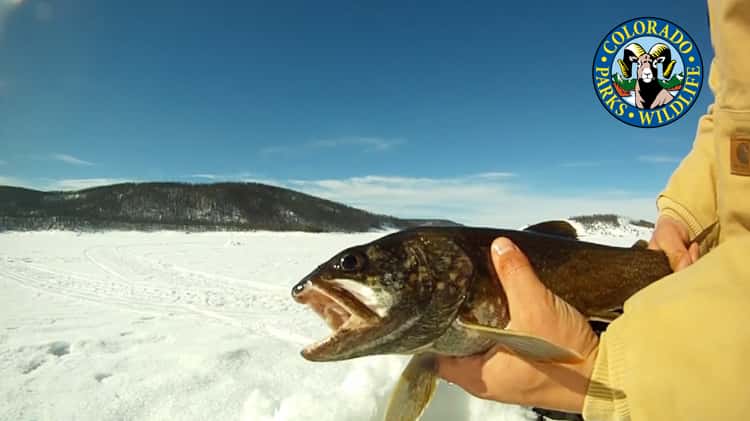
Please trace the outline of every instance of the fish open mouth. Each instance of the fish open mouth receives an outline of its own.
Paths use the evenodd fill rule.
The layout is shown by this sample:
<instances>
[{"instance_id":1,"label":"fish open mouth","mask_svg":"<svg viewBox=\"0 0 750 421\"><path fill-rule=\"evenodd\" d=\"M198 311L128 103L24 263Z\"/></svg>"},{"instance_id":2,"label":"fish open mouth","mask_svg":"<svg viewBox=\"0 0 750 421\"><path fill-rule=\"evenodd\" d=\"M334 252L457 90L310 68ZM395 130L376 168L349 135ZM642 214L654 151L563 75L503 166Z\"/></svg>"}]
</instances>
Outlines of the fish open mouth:
<instances>
[{"instance_id":1,"label":"fish open mouth","mask_svg":"<svg viewBox=\"0 0 750 421\"><path fill-rule=\"evenodd\" d=\"M366 330L372 327L381 318L376 311L365 304L357 292L352 292L344 286L348 282L337 280L327 281L309 282L304 288L293 295L295 300L312 308L328 325L332 331L330 335L304 348L301 354L306 358L312 360L321 360L328 359L317 355L325 352L323 348L329 348L344 337Z\"/></svg>"}]
</instances>

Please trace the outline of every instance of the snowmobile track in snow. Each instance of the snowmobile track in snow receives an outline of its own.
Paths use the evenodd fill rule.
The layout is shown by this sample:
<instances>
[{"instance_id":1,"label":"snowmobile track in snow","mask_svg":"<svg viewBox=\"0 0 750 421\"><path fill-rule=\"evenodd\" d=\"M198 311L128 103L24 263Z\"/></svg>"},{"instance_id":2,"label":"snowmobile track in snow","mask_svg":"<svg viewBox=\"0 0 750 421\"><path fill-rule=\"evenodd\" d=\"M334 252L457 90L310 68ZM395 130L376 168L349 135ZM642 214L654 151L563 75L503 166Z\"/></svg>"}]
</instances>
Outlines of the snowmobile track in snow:
<instances>
[{"instance_id":1,"label":"snowmobile track in snow","mask_svg":"<svg viewBox=\"0 0 750 421\"><path fill-rule=\"evenodd\" d=\"M131 244L126 246L97 246L85 248L82 254L93 270L86 274L42 266L26 259L5 259L1 264L2 276L36 291L107 305L114 305L124 309L158 315L167 315L191 313L236 327L243 327L247 320L276 313L290 305L286 288L194 270L165 262L170 253L161 252L159 260L148 257L142 249L153 249L157 244ZM163 244L162 247L181 248L187 244Z\"/></svg>"}]
</instances>

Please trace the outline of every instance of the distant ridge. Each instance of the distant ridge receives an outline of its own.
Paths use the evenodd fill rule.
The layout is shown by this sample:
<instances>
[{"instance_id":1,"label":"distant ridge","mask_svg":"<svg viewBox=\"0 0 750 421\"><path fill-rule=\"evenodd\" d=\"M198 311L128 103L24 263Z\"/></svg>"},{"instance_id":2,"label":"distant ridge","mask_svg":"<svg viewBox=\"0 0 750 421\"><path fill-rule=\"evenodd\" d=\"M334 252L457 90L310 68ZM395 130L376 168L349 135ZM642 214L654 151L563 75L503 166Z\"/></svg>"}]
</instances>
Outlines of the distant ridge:
<instances>
[{"instance_id":1,"label":"distant ridge","mask_svg":"<svg viewBox=\"0 0 750 421\"><path fill-rule=\"evenodd\" d=\"M654 223L652 222L641 219L636 220L613 214L593 214L591 215L584 215L571 217L570 219L579 223L585 226L608 225L615 227L618 227L629 224L646 228L654 228Z\"/></svg>"},{"instance_id":2,"label":"distant ridge","mask_svg":"<svg viewBox=\"0 0 750 421\"><path fill-rule=\"evenodd\" d=\"M46 192L10 186L0 186L0 230L108 230L180 230L185 231L252 230L332 232L360 232L388 228L399 229L422 225L458 225L450 221L423 219L403 219L372 213L288 189L257 183L232 183L198 184L150 182L146 183L126 183L79 190Z\"/></svg>"},{"instance_id":3,"label":"distant ridge","mask_svg":"<svg viewBox=\"0 0 750 421\"><path fill-rule=\"evenodd\" d=\"M593 214L570 217L569 219L579 231L579 237L594 236L621 237L634 236L646 240L650 237L654 227L654 223L641 219L634 219L619 215L611 214Z\"/></svg>"}]
</instances>

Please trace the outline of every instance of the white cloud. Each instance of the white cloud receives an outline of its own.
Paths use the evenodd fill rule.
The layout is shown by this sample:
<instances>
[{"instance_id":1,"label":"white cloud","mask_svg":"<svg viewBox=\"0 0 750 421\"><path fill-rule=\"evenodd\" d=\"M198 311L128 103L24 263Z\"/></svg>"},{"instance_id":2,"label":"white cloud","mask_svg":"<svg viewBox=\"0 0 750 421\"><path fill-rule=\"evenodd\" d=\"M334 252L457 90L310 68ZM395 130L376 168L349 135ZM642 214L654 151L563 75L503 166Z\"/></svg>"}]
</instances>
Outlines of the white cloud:
<instances>
[{"instance_id":1,"label":"white cloud","mask_svg":"<svg viewBox=\"0 0 750 421\"><path fill-rule=\"evenodd\" d=\"M602 163L597 161L573 161L571 162L564 162L560 164L561 167L568 168L580 168L593 167L597 167L602 165Z\"/></svg>"},{"instance_id":2,"label":"white cloud","mask_svg":"<svg viewBox=\"0 0 750 421\"><path fill-rule=\"evenodd\" d=\"M515 177L516 175L515 173L509 172L483 172L485 173L481 173L473 175L475 177L488 179L495 178L502 178Z\"/></svg>"},{"instance_id":3,"label":"white cloud","mask_svg":"<svg viewBox=\"0 0 750 421\"><path fill-rule=\"evenodd\" d=\"M136 179L100 177L96 178L61 179L43 178L22 178L0 175L0 185L7 185L27 188L45 191L54 190L77 190L100 186L131 182L142 182ZM217 181L230 181L235 182L258 183L281 187L285 187L289 184L277 180L260 178L253 178L250 173L240 173L228 178L230 176L215 175ZM200 176L210 176L214 174L196 174L187 177Z\"/></svg>"},{"instance_id":4,"label":"white cloud","mask_svg":"<svg viewBox=\"0 0 750 421\"><path fill-rule=\"evenodd\" d=\"M192 174L188 177L193 178L199 178L213 180L214 180L220 177L215 174Z\"/></svg>"},{"instance_id":5,"label":"white cloud","mask_svg":"<svg viewBox=\"0 0 750 421\"><path fill-rule=\"evenodd\" d=\"M292 189L374 212L406 218L433 218L448 219L469 225L517 228L540 221L594 213L611 213L650 220L655 220L655 195L634 193L620 190L597 191L564 195L560 193L534 193L517 182L516 177L480 177L478 173L459 177L443 178L380 176L374 175L339 179L283 180L256 178L236 178L231 181L254 182ZM32 181L0 176L0 184L20 186L42 190L73 190L132 181L127 179L102 178L43 180Z\"/></svg>"},{"instance_id":6,"label":"white cloud","mask_svg":"<svg viewBox=\"0 0 750 421\"><path fill-rule=\"evenodd\" d=\"M259 154L264 156L283 154L289 153L293 151L293 148L285 146L267 146L269 147L264 147L259 150Z\"/></svg>"},{"instance_id":7,"label":"white cloud","mask_svg":"<svg viewBox=\"0 0 750 421\"><path fill-rule=\"evenodd\" d=\"M67 154L53 154L52 157L53 159L64 162L68 164L80 166L91 166L95 165L94 163L84 160L78 158L74 156Z\"/></svg>"},{"instance_id":8,"label":"white cloud","mask_svg":"<svg viewBox=\"0 0 750 421\"><path fill-rule=\"evenodd\" d=\"M77 190L94 187L134 181L133 180L120 178L93 178L71 179L47 179L43 178L27 179L10 176L4 176L0 175L0 185L7 185L45 191L56 190Z\"/></svg>"},{"instance_id":9,"label":"white cloud","mask_svg":"<svg viewBox=\"0 0 750 421\"><path fill-rule=\"evenodd\" d=\"M501 226L513 228L540 221L593 213L613 213L653 220L655 215L654 197L620 192L593 192L589 194L563 195L531 193L521 186L507 182L500 182L496 179L483 179L472 176L453 178L419 178L367 176L344 179L305 180L292 180L288 183L290 187L304 192L375 212L410 218L444 218L471 225Z\"/></svg>"},{"instance_id":10,"label":"white cloud","mask_svg":"<svg viewBox=\"0 0 750 421\"><path fill-rule=\"evenodd\" d=\"M360 147L363 152L381 152L390 150L396 146L407 142L403 139L396 138L392 139L377 137L341 137L336 138L316 140L294 146L268 146L260 149L259 153L265 156L295 153L301 150L326 149L344 147Z\"/></svg>"},{"instance_id":11,"label":"white cloud","mask_svg":"<svg viewBox=\"0 0 750 421\"><path fill-rule=\"evenodd\" d=\"M5 28L5 24L15 10L17 10L26 0L0 0L0 38L1 38ZM53 19L55 13L54 6L49 1L39 1L34 4L34 16L37 21L44 22Z\"/></svg>"},{"instance_id":12,"label":"white cloud","mask_svg":"<svg viewBox=\"0 0 750 421\"><path fill-rule=\"evenodd\" d=\"M23 0L0 0L0 37L4 29L4 24L12 12L23 3Z\"/></svg>"},{"instance_id":13,"label":"white cloud","mask_svg":"<svg viewBox=\"0 0 750 421\"><path fill-rule=\"evenodd\" d=\"M266 178L250 172L240 172L236 173L223 174L205 173L196 173L185 176L183 178L203 179L208 180L211 182L229 182L252 183L257 183L280 187L287 187L290 183L272 179Z\"/></svg>"},{"instance_id":14,"label":"white cloud","mask_svg":"<svg viewBox=\"0 0 750 421\"><path fill-rule=\"evenodd\" d=\"M309 142L307 146L315 148L332 148L344 146L363 146L365 150L380 151L385 151L405 142L403 139L389 139L377 137L341 137L343 138L326 139Z\"/></svg>"},{"instance_id":15,"label":"white cloud","mask_svg":"<svg viewBox=\"0 0 750 421\"><path fill-rule=\"evenodd\" d=\"M663 163L676 163L680 162L681 158L673 156L657 155L642 155L638 157L638 161L646 163L660 164Z\"/></svg>"},{"instance_id":16,"label":"white cloud","mask_svg":"<svg viewBox=\"0 0 750 421\"><path fill-rule=\"evenodd\" d=\"M64 179L54 180L44 185L43 190L77 190L100 186L123 183L132 181L132 180L116 178L86 178L84 179Z\"/></svg>"},{"instance_id":17,"label":"white cloud","mask_svg":"<svg viewBox=\"0 0 750 421\"><path fill-rule=\"evenodd\" d=\"M9 186L19 187L34 188L31 186L23 180L15 177L9 176L4 176L0 175L0 185Z\"/></svg>"},{"instance_id":18,"label":"white cloud","mask_svg":"<svg viewBox=\"0 0 750 421\"><path fill-rule=\"evenodd\" d=\"M249 183L256 183L285 188L289 188L289 183L273 179L261 178L243 178L234 181Z\"/></svg>"},{"instance_id":19,"label":"white cloud","mask_svg":"<svg viewBox=\"0 0 750 421\"><path fill-rule=\"evenodd\" d=\"M248 180L254 179L256 175L250 172L240 172L238 173L223 174L211 173L196 173L185 176L183 178L203 179L217 182L222 181L235 181L244 182Z\"/></svg>"}]
</instances>

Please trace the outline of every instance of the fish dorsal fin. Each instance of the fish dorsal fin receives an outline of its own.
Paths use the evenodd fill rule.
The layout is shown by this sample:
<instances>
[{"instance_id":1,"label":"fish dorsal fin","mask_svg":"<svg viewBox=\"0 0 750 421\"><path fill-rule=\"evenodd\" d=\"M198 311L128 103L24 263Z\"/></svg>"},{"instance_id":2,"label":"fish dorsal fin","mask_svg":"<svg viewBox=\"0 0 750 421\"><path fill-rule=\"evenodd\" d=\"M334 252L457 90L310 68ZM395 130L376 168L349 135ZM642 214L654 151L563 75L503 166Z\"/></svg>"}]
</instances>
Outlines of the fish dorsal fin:
<instances>
[{"instance_id":1,"label":"fish dorsal fin","mask_svg":"<svg viewBox=\"0 0 750 421\"><path fill-rule=\"evenodd\" d=\"M631 247L633 249L647 249L649 244L648 242L642 239L638 239Z\"/></svg>"},{"instance_id":2,"label":"fish dorsal fin","mask_svg":"<svg viewBox=\"0 0 750 421\"><path fill-rule=\"evenodd\" d=\"M391 395L384 421L413 421L418 420L434 395L437 387L437 378L433 356L429 354L416 354L410 361L402 373L398 382Z\"/></svg>"},{"instance_id":3,"label":"fish dorsal fin","mask_svg":"<svg viewBox=\"0 0 750 421\"><path fill-rule=\"evenodd\" d=\"M576 229L568 222L560 220L553 221L547 221L528 226L523 230L537 233L551 235L573 239L577 239L578 238Z\"/></svg>"},{"instance_id":4,"label":"fish dorsal fin","mask_svg":"<svg viewBox=\"0 0 750 421\"><path fill-rule=\"evenodd\" d=\"M583 361L583 357L575 351L554 344L543 338L529 334L505 329L501 329L472 323L459 319L455 320L459 326L475 334L492 340L522 358L529 360L543 362L572 363L577 363Z\"/></svg>"}]
</instances>

